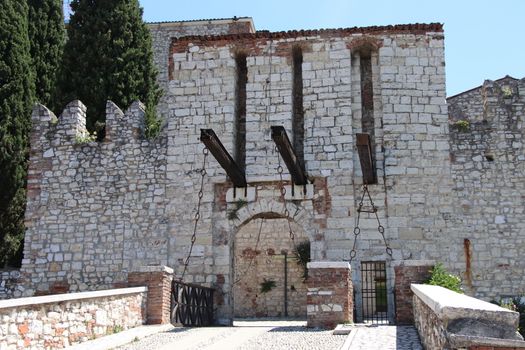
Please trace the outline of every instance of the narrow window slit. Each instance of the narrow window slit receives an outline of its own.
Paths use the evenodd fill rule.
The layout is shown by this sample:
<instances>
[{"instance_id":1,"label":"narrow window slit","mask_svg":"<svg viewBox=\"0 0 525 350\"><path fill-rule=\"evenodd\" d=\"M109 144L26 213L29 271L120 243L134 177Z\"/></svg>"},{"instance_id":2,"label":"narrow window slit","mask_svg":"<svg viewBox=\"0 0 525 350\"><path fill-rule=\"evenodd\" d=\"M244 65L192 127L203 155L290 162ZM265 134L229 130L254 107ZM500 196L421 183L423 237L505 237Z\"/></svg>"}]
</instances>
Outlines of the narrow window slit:
<instances>
[{"instance_id":1,"label":"narrow window slit","mask_svg":"<svg viewBox=\"0 0 525 350\"><path fill-rule=\"evenodd\" d=\"M235 161L240 168L244 170L246 166L246 95L247 73L246 55L242 53L238 53L235 58L236 66L235 97L234 133L234 143L235 147L234 152L234 157Z\"/></svg>"},{"instance_id":2,"label":"narrow window slit","mask_svg":"<svg viewBox=\"0 0 525 350\"><path fill-rule=\"evenodd\" d=\"M370 135L371 148L372 152L372 162L375 166L376 157L375 156L375 132L374 109L373 83L372 68L372 62L370 53L362 53L360 56L360 74L361 96L361 110L362 114L361 119L362 132ZM374 165L375 177L377 176L377 171Z\"/></svg>"},{"instance_id":3,"label":"narrow window slit","mask_svg":"<svg viewBox=\"0 0 525 350\"><path fill-rule=\"evenodd\" d=\"M295 46L292 50L292 59L293 57L292 65L293 73L292 96L292 123L293 147L299 163L303 170L305 169L304 154L304 119L303 96L303 77L302 70L303 56L301 47Z\"/></svg>"}]
</instances>

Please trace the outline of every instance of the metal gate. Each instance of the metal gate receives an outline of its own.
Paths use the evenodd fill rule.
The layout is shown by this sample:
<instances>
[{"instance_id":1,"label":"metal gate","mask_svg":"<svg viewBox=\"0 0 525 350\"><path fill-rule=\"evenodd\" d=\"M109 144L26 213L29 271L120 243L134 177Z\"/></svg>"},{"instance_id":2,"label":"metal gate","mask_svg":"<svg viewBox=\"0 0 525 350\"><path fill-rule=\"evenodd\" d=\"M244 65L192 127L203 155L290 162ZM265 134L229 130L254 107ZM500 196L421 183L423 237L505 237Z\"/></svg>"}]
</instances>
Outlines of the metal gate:
<instances>
[{"instance_id":1,"label":"metal gate","mask_svg":"<svg viewBox=\"0 0 525 350\"><path fill-rule=\"evenodd\" d=\"M214 325L213 299L214 289L193 284L183 283L180 281L175 280L172 282L171 299L171 323L177 325L182 324L183 326L198 327Z\"/></svg>"},{"instance_id":2,"label":"metal gate","mask_svg":"<svg viewBox=\"0 0 525 350\"><path fill-rule=\"evenodd\" d=\"M387 280L386 275L386 264L384 261L374 262L362 262L361 265L362 301L362 308L363 322L377 324L388 324Z\"/></svg>"}]
</instances>

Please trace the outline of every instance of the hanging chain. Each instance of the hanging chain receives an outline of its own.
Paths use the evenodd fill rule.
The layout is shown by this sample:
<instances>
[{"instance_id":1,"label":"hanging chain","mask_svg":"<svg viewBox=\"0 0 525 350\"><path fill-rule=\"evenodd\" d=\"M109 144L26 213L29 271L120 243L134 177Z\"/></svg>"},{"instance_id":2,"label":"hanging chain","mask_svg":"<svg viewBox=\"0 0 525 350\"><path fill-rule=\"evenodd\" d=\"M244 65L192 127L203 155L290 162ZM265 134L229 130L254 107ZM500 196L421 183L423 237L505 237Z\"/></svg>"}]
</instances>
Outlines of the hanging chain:
<instances>
[{"instance_id":1,"label":"hanging chain","mask_svg":"<svg viewBox=\"0 0 525 350\"><path fill-rule=\"evenodd\" d=\"M359 225L361 212L372 213L374 214L377 221L378 227L378 231L381 235L384 243L386 252L389 257L392 258L392 250L388 244L384 234L385 230L380 221L378 214L378 210L373 201L368 188L367 184L363 184L363 193L359 202L357 212L356 226L354 228L353 232L354 236L354 240L352 249L350 252L350 263L356 257L357 253L356 249L358 236L360 235L360 230ZM363 209L363 204L366 195L370 203L371 207L370 209Z\"/></svg>"},{"instance_id":2,"label":"hanging chain","mask_svg":"<svg viewBox=\"0 0 525 350\"><path fill-rule=\"evenodd\" d=\"M281 158L279 148L277 145L274 150L277 152L278 162L277 171L279 175L280 181L279 183L281 199L282 199L284 207L284 215L287 221L289 230L289 236L292 241L294 248L296 248L295 239L295 235L292 229L290 214L287 206L286 197L285 199L286 190L283 179L283 172L284 170L281 164ZM293 186L293 182L291 185Z\"/></svg>"},{"instance_id":3,"label":"hanging chain","mask_svg":"<svg viewBox=\"0 0 525 350\"><path fill-rule=\"evenodd\" d=\"M207 173L206 168L206 162L209 151L206 147L203 150L204 159L203 157L203 165L200 171L201 176L201 180L200 189L198 193L198 201L195 215L194 216L194 224L193 233L191 237L191 243L189 251L187 256L184 262L184 267L183 272L180 279L182 281L184 278L190 259L191 255L196 239L196 234L199 221L201 217L200 210L202 199L204 194L203 190L204 184L204 180Z\"/></svg>"}]
</instances>

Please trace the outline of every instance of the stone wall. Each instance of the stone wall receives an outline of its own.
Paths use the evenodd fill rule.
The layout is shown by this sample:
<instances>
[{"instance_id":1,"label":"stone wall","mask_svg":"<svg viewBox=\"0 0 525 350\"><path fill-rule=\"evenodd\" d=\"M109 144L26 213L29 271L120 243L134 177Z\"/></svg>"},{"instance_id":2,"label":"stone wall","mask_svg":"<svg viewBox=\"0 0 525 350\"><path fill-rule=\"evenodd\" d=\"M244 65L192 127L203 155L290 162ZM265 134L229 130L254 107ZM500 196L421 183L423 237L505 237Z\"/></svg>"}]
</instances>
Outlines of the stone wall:
<instances>
[{"instance_id":1,"label":"stone wall","mask_svg":"<svg viewBox=\"0 0 525 350\"><path fill-rule=\"evenodd\" d=\"M0 270L0 300L15 297L21 297L23 293L24 289L20 272L19 270L9 269L4 270Z\"/></svg>"},{"instance_id":2,"label":"stone wall","mask_svg":"<svg viewBox=\"0 0 525 350\"><path fill-rule=\"evenodd\" d=\"M305 268L298 264L294 245L309 241L302 228L297 223L293 223L294 241L287 235L288 229L286 219L259 218L251 221L242 226L237 233L235 238L234 259L235 282L234 289L234 317L280 317L284 316L302 318L306 317L306 293ZM261 293L261 284L265 281L275 281L275 287L265 293Z\"/></svg>"},{"instance_id":3,"label":"stone wall","mask_svg":"<svg viewBox=\"0 0 525 350\"><path fill-rule=\"evenodd\" d=\"M525 230L523 198L525 198L525 150L523 141L525 134L524 122L525 110L525 81L507 77L496 81L486 81L483 86L448 99L452 126L450 133L452 174L455 185L453 195L456 203L457 220L454 226L460 228L459 237L463 242L463 251L457 263L451 264L457 272L461 272L466 290L471 293L486 300L496 299L502 296L513 296L523 293L525 282L521 277L525 268L525 262L522 258L525 253L525 245L519 243L525 239ZM462 129L457 125L456 120L468 120L469 126Z\"/></svg>"},{"instance_id":4,"label":"stone wall","mask_svg":"<svg viewBox=\"0 0 525 350\"><path fill-rule=\"evenodd\" d=\"M146 294L147 288L139 287L95 292L74 293L66 295L57 295L15 299L0 301L0 349L53 349L64 348L82 342L142 325L146 320Z\"/></svg>"},{"instance_id":5,"label":"stone wall","mask_svg":"<svg viewBox=\"0 0 525 350\"><path fill-rule=\"evenodd\" d=\"M165 92L168 85L168 65L169 49L172 38L195 35L216 35L227 34L250 33L256 32L251 17L242 17L240 18L203 20L171 22L148 23L152 37L154 60L158 70L157 80ZM167 106L170 96L164 94L161 98L158 108L158 112L165 118L169 117Z\"/></svg>"},{"instance_id":6,"label":"stone wall","mask_svg":"<svg viewBox=\"0 0 525 350\"><path fill-rule=\"evenodd\" d=\"M234 266L237 234L252 220L263 217L279 220L286 218L284 202L296 233L311 242L311 259L337 261L349 258L362 182L359 160L355 151L355 133L362 131L362 110L365 105L368 129L373 125L375 162L379 183L369 187L395 261L424 259L460 261L463 242L454 230L447 230L455 209L452 204L447 109L445 102L444 42L441 24L431 24L275 33L265 32L183 37L170 41L167 68L160 53L156 61L168 72L163 103L159 108L166 117L166 127L155 141L142 138L143 109L137 102L124 114L112 102L107 105L107 139L100 143L79 143L85 135L85 107L77 101L69 105L58 120L43 105L34 109L28 189L27 231L22 272L28 278L26 294L109 288L127 282L128 273L146 265L173 266L175 278L181 274L191 243L203 158L200 128L213 128L228 152L235 154L236 58L239 53L246 54L246 173L248 189L233 189L223 169L210 155L207 160L196 238L185 280L217 288L216 301L219 322L231 323L235 300L233 284L239 269ZM276 171L279 161L270 133L270 125L283 125L292 141L294 74L292 52L302 50L302 88L304 123L304 156L309 185L292 188L286 168L283 181L287 187L285 203L281 197L281 180ZM361 234L357 243L357 258L352 262L357 299L360 295L360 261L389 261L387 276L393 276L393 268L373 214L363 213L360 220ZM290 248L282 239L290 234L276 224L275 252ZM159 24L157 44L174 35ZM361 100L361 79L366 79L367 101ZM360 69L361 56L370 58L370 69ZM237 208L240 199L247 205Z\"/></svg>"},{"instance_id":7,"label":"stone wall","mask_svg":"<svg viewBox=\"0 0 525 350\"><path fill-rule=\"evenodd\" d=\"M85 107L77 100L68 105L58 120L48 109L37 105L32 116L33 128L31 135L31 163L29 167L24 255L21 271L29 288L24 291L25 295L53 293L59 286L60 292L105 289L127 282L127 272L137 269L145 265L166 265L168 257L167 234L169 220L166 216L166 137L149 141L141 137L144 120L144 107L139 103L135 103L124 113L112 103L108 101L106 121L106 139L100 143L82 141L86 134L85 123Z\"/></svg>"},{"instance_id":8,"label":"stone wall","mask_svg":"<svg viewBox=\"0 0 525 350\"><path fill-rule=\"evenodd\" d=\"M517 330L519 317L519 313L483 301L436 286L412 284L411 288L414 293L413 302L415 324L425 349L525 349L525 342Z\"/></svg>"}]
</instances>

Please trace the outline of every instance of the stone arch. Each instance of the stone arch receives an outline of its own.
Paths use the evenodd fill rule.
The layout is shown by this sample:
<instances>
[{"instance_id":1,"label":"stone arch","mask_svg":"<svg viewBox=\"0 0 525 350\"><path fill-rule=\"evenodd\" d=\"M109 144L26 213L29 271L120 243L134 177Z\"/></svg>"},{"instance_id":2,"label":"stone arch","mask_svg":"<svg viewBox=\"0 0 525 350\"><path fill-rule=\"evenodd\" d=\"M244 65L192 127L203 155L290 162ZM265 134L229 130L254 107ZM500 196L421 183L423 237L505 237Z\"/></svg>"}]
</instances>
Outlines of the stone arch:
<instances>
[{"instance_id":1,"label":"stone arch","mask_svg":"<svg viewBox=\"0 0 525 350\"><path fill-rule=\"evenodd\" d=\"M311 252L312 259L322 259L325 254L324 239L319 226L315 221L313 215L313 208L308 208L295 202L287 201L286 205L290 215L291 219L303 228L309 240L312 244ZM233 226L231 239L235 238L234 236L241 228L252 220L265 216L270 216L275 215L275 219L279 217L284 218L284 212L285 210L284 203L274 199L270 199L262 198L255 202L251 202L242 208L237 213L238 220L236 219Z\"/></svg>"},{"instance_id":2,"label":"stone arch","mask_svg":"<svg viewBox=\"0 0 525 350\"><path fill-rule=\"evenodd\" d=\"M278 200L261 198L257 201L249 203L237 212L237 217L231 231L231 245L232 267L231 271L232 291L231 299L234 315L238 317L285 316L283 306L286 299L288 316L301 317L306 317L306 284L303 280L303 271L297 263L293 250L293 246L288 234L287 222L284 215L284 204ZM287 202L287 207L290 213L296 245L306 240L310 242L312 259L321 255L324 250L324 241L319 240L320 235L318 226L308 208L298 203ZM264 294L260 293L261 282L267 279L276 281L275 290ZM288 279L286 284L282 275L286 268ZM288 294L284 297L285 288Z\"/></svg>"}]
</instances>

